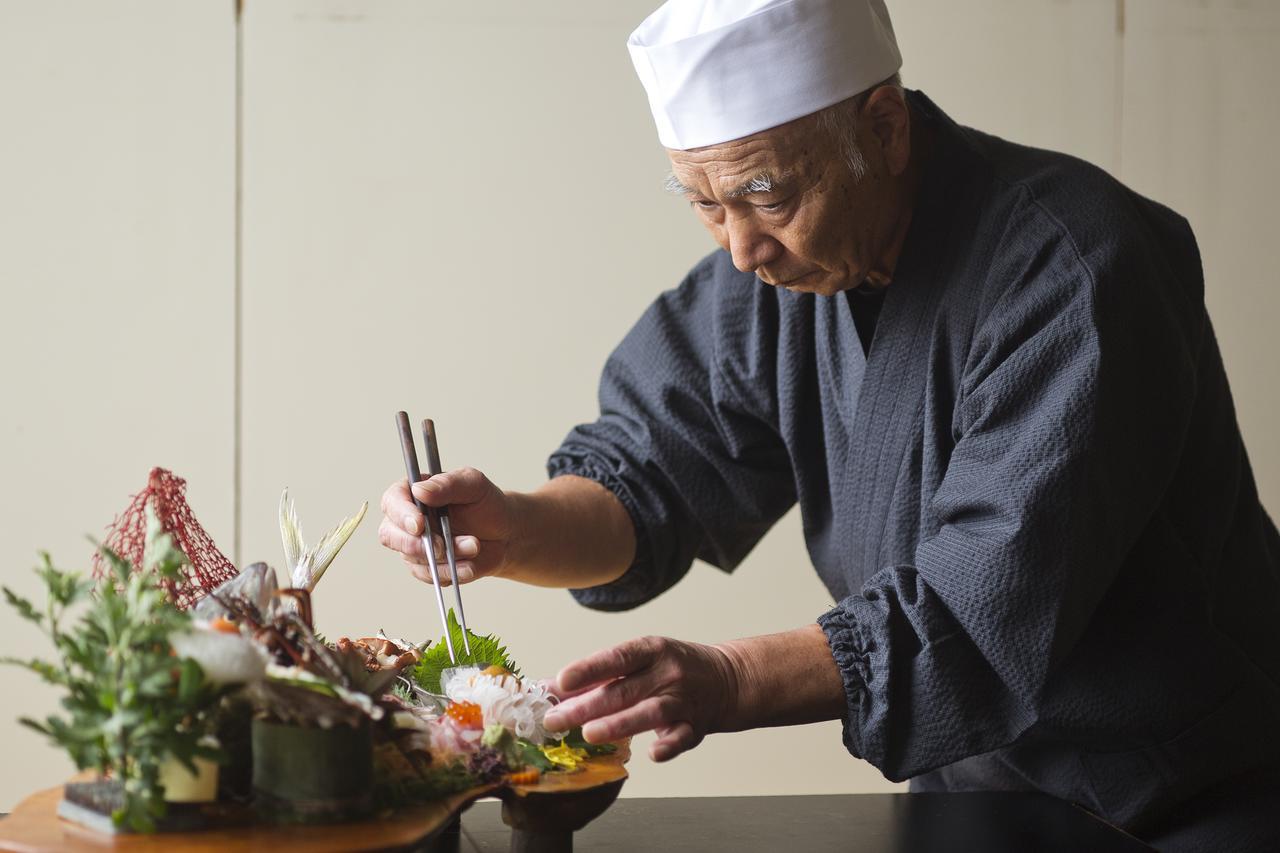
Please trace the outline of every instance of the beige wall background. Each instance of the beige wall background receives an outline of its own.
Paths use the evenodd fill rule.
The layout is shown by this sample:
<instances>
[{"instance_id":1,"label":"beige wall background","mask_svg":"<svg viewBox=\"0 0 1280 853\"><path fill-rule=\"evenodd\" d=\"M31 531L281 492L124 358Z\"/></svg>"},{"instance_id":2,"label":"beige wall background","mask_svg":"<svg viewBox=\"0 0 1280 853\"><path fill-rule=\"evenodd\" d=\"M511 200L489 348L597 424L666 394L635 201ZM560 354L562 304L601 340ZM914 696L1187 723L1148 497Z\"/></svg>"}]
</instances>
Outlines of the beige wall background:
<instances>
[{"instance_id":1,"label":"beige wall background","mask_svg":"<svg viewBox=\"0 0 1280 853\"><path fill-rule=\"evenodd\" d=\"M231 0L0 1L0 356L5 417L0 422L0 553L3 582L35 596L35 550L46 547L64 567L88 564L84 533L99 533L158 463L190 479L190 501L217 542L243 560L281 560L274 507L288 485L309 535L318 535L400 474L391 418L398 408L437 419L446 465L473 464L510 489L541 483L545 456L574 423L594 417L596 376L608 352L652 298L712 247L685 209L659 189L666 166L622 42L657 0L444 3L415 0L247 0L239 18ZM1271 327L1280 315L1273 245L1280 171L1272 152L1280 130L1280 4L1269 0L900 0L891 3L909 85L924 89L958 120L1007 137L1080 155L1190 217L1201 242L1211 305L1265 502L1280 508L1280 390L1272 378L1280 353ZM832 603L809 567L793 512L732 577L700 564L676 590L633 613L608 615L581 610L563 593L489 582L467 588L469 621L506 639L529 674L548 674L585 651L648 632L708 642L808 623ZM714 737L670 766L637 759L624 796L678 796L895 790L875 769L846 755L837 723ZM317 620L328 635L376 630L422 638L437 633L431 593L377 546L375 509L316 593ZM13 720L52 711L56 700L24 672L0 668L0 810L68 773L66 760ZM38 635L0 611L0 653L44 654Z\"/></svg>"}]
</instances>

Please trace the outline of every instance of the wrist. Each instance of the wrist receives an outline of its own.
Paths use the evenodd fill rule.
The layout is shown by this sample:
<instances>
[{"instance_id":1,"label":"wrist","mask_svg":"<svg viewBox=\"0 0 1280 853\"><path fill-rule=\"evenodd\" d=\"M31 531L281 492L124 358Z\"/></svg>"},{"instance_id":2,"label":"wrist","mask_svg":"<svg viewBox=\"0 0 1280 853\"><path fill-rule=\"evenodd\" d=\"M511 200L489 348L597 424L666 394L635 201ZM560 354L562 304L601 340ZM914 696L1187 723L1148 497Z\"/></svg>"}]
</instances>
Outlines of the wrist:
<instances>
[{"instance_id":1,"label":"wrist","mask_svg":"<svg viewBox=\"0 0 1280 853\"><path fill-rule=\"evenodd\" d=\"M536 530L537 524L531 517L536 511L534 495L520 491L503 490L507 519L507 538L505 544L505 556L502 567L496 572L494 576L518 580L522 574L524 568L532 564L536 547L535 538L531 533Z\"/></svg>"},{"instance_id":2,"label":"wrist","mask_svg":"<svg viewBox=\"0 0 1280 853\"><path fill-rule=\"evenodd\" d=\"M547 482L533 492L504 491L508 536L502 577L540 586L567 588L587 588L609 583L624 574L633 559L635 536L630 516L615 495L596 481L572 475L562 475Z\"/></svg>"},{"instance_id":3,"label":"wrist","mask_svg":"<svg viewBox=\"0 0 1280 853\"><path fill-rule=\"evenodd\" d=\"M731 701L726 704L723 731L733 731L763 726L793 725L841 718L846 706L843 680L821 627L815 624L783 633L731 641L717 646L731 667Z\"/></svg>"},{"instance_id":4,"label":"wrist","mask_svg":"<svg viewBox=\"0 0 1280 853\"><path fill-rule=\"evenodd\" d=\"M735 641L714 645L710 647L718 659L723 683L722 700L719 716L711 731L727 732L740 731L752 727L750 721L743 719L743 711L756 705L751 696L752 670L748 663L748 657Z\"/></svg>"}]
</instances>

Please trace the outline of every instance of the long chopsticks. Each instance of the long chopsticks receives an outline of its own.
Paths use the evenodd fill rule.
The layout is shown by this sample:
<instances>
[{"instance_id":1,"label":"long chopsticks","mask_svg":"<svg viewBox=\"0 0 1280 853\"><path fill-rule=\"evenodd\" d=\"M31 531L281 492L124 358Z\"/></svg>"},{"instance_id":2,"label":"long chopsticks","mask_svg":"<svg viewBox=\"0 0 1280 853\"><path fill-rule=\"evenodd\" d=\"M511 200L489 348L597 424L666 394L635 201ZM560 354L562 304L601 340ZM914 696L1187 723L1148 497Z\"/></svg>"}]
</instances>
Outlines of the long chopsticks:
<instances>
[{"instance_id":1,"label":"long chopsticks","mask_svg":"<svg viewBox=\"0 0 1280 853\"><path fill-rule=\"evenodd\" d=\"M472 657L461 593L461 585L458 575L454 541L452 533L449 509L446 505L436 509L436 513L444 542L451 581L454 588L458 619L462 632L464 648L468 658ZM431 419L424 419L421 425L428 458L428 478L441 473L442 469L434 424Z\"/></svg>"},{"instance_id":2,"label":"long chopsticks","mask_svg":"<svg viewBox=\"0 0 1280 853\"><path fill-rule=\"evenodd\" d=\"M443 592L441 588L438 562L434 548L433 535L438 529L444 541L450 577L455 592L458 620L461 627L465 652L471 658L467 626L464 613L448 507L436 509L426 505L414 496L410 487L410 495L418 509L423 513L425 528L420 539L427 557L429 571L444 632L445 641L451 661L456 664L458 660L448 624ZM410 485L424 479L421 475L418 458L408 414L401 410L396 416L406 471ZM428 460L428 478L442 472L433 420L425 419L422 425Z\"/></svg>"}]
</instances>

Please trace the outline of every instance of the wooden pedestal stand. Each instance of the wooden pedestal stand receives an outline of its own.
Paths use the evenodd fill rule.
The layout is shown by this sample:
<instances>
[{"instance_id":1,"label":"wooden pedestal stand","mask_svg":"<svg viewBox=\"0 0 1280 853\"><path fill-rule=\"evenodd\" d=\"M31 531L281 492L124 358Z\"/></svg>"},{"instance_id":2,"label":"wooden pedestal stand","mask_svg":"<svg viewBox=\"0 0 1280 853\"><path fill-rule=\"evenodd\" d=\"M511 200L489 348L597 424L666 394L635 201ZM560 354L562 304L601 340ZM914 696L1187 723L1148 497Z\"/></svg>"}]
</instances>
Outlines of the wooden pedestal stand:
<instances>
[{"instance_id":1,"label":"wooden pedestal stand","mask_svg":"<svg viewBox=\"0 0 1280 853\"><path fill-rule=\"evenodd\" d=\"M503 803L502 814L504 822L512 828L511 853L570 853L573 848L573 833L581 829L605 811L614 801L627 777L624 765L630 756L629 741L618 744L617 753L590 760L581 772L569 774L546 774L536 785L507 787L496 793Z\"/></svg>"},{"instance_id":2,"label":"wooden pedestal stand","mask_svg":"<svg viewBox=\"0 0 1280 853\"><path fill-rule=\"evenodd\" d=\"M62 796L62 787L47 789L25 798L8 818L0 820L0 849L29 853L68 851L75 853L100 853L105 849L136 851L213 851L270 849L274 853L320 853L410 848L420 846L446 833L470 804L489 795L503 799L503 818L513 829L512 850L522 853L565 853L572 849L572 834L602 813L613 802L628 775L624 765L630 756L629 742L621 742L615 754L590 759L581 771L570 774L547 774L537 784L516 786L496 785L479 787L419 806L399 810L364 821L312 826L255 824L184 833L104 835L57 817L57 809Z\"/></svg>"}]
</instances>

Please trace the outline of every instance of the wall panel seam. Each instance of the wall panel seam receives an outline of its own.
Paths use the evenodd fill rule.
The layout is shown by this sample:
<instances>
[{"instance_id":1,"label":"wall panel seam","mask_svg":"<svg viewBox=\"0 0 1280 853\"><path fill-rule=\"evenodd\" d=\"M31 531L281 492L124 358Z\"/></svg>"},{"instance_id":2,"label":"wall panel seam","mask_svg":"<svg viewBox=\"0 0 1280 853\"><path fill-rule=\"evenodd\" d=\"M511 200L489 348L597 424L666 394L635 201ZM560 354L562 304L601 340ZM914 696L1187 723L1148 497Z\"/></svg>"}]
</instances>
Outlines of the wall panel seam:
<instances>
[{"instance_id":1,"label":"wall panel seam","mask_svg":"<svg viewBox=\"0 0 1280 853\"><path fill-rule=\"evenodd\" d=\"M243 7L241 0L235 0L235 50L234 163L234 229L233 250L234 254L233 309L233 430L232 489L233 531L232 560L236 566L240 566L242 545L243 435L243 251L243 147L244 138Z\"/></svg>"},{"instance_id":2,"label":"wall panel seam","mask_svg":"<svg viewBox=\"0 0 1280 853\"><path fill-rule=\"evenodd\" d=\"M1114 175L1117 179L1123 179L1123 160L1125 109L1126 13L1126 0L1115 0L1116 51L1115 68L1115 84L1113 130L1113 153Z\"/></svg>"}]
</instances>

